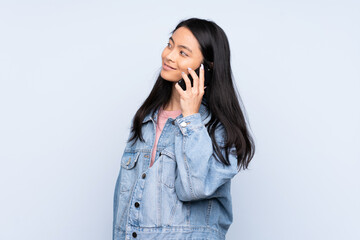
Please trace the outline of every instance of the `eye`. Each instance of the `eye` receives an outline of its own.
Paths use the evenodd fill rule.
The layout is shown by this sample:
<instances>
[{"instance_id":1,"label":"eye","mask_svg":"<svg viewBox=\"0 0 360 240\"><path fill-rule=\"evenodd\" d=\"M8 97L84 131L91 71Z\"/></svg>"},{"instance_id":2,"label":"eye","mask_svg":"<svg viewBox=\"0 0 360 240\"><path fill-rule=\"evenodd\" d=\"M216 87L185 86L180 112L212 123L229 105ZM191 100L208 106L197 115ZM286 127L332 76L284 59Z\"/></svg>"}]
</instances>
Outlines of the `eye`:
<instances>
[{"instance_id":1,"label":"eye","mask_svg":"<svg viewBox=\"0 0 360 240\"><path fill-rule=\"evenodd\" d=\"M170 44L171 45L168 41L167 46L168 48Z\"/></svg>"},{"instance_id":2,"label":"eye","mask_svg":"<svg viewBox=\"0 0 360 240\"><path fill-rule=\"evenodd\" d=\"M185 53L186 52L180 51L181 55L183 52L185 56L189 56Z\"/></svg>"}]
</instances>

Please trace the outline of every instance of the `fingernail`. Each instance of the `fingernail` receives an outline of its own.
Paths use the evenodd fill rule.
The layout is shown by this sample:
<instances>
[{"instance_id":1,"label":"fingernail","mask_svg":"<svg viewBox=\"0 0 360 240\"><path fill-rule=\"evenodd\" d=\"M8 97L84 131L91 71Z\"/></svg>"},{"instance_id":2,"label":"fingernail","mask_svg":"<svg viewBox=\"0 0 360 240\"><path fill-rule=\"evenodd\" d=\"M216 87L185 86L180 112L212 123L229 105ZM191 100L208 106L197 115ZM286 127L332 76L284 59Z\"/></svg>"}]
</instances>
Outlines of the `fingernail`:
<instances>
[{"instance_id":1,"label":"fingernail","mask_svg":"<svg viewBox=\"0 0 360 240\"><path fill-rule=\"evenodd\" d=\"M201 69L204 69L204 67L202 63L201 65Z\"/></svg>"},{"instance_id":2,"label":"fingernail","mask_svg":"<svg viewBox=\"0 0 360 240\"><path fill-rule=\"evenodd\" d=\"M190 66L189 68L188 66L188 70L191 70Z\"/></svg>"},{"instance_id":3,"label":"fingernail","mask_svg":"<svg viewBox=\"0 0 360 240\"><path fill-rule=\"evenodd\" d=\"M182 74L185 74L183 71Z\"/></svg>"}]
</instances>

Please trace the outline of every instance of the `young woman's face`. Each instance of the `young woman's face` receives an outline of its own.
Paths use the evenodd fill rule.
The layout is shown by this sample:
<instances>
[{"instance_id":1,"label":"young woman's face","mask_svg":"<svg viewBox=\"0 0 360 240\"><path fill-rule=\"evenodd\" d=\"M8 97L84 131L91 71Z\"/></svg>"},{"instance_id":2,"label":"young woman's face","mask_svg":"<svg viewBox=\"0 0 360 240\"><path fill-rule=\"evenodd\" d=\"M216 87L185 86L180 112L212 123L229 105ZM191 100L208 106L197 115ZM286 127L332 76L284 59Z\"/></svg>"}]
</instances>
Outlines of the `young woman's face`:
<instances>
[{"instance_id":1,"label":"young woman's face","mask_svg":"<svg viewBox=\"0 0 360 240\"><path fill-rule=\"evenodd\" d=\"M161 54L162 62L161 77L169 81L175 82L179 81L182 77L181 72L188 74L188 66L194 70L199 67L203 59L202 54L200 50L200 46L197 40L191 32L191 31L184 27L179 27L173 34L169 39L169 41L167 45Z\"/></svg>"}]
</instances>

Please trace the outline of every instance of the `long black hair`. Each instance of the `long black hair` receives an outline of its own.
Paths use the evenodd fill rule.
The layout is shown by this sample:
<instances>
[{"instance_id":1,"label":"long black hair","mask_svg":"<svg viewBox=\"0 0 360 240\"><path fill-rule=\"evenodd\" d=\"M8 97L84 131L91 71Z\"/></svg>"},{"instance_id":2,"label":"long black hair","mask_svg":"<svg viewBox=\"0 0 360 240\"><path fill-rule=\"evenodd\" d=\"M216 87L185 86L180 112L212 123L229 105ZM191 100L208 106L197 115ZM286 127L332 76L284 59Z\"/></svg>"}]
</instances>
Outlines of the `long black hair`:
<instances>
[{"instance_id":1,"label":"long black hair","mask_svg":"<svg viewBox=\"0 0 360 240\"><path fill-rule=\"evenodd\" d=\"M254 141L249 133L243 112L239 102L243 105L239 94L234 86L230 62L230 52L229 43L226 34L217 24L212 21L196 18L192 18L181 21L171 33L173 33L180 27L185 27L191 31L199 43L204 60L204 62L212 63L213 76L203 95L203 102L211 114L211 118L205 126L212 140L216 160L216 154L221 162L226 165L230 165L228 155L232 147L236 147L236 153L231 150L231 154L236 154L238 170L247 168L255 152L255 148ZM143 142L142 133L142 122L146 115L151 113L154 114L155 110L162 106L166 106L170 99L172 92L172 82L163 79L160 73L149 95L137 111L133 119L131 131L132 135L128 140L128 142L139 139ZM215 129L221 124L225 130L226 135L224 145L220 147L225 150L225 159L221 152L218 144L215 140Z\"/></svg>"}]
</instances>

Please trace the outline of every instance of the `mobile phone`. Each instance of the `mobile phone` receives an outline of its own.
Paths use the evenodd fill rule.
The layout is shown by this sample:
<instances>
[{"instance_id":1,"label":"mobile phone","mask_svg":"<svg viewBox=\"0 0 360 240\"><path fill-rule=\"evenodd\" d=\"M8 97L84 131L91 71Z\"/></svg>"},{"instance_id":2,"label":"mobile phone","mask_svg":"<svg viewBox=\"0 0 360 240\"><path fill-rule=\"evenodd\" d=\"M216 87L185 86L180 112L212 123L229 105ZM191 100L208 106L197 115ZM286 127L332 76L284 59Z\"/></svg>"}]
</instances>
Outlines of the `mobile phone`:
<instances>
[{"instance_id":1,"label":"mobile phone","mask_svg":"<svg viewBox=\"0 0 360 240\"><path fill-rule=\"evenodd\" d=\"M204 82L204 86L209 86L207 85L211 82L212 74L212 69L205 63L203 63L204 67L204 76L205 80ZM183 90L186 90L186 86L185 81L183 78L179 80L178 83ZM191 83L191 87L193 87L193 79L191 75L192 74L188 74L188 78L189 78ZM200 68L201 64L195 71L195 72L199 77Z\"/></svg>"}]
</instances>

